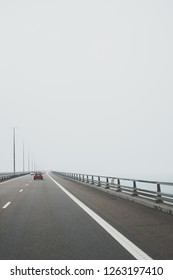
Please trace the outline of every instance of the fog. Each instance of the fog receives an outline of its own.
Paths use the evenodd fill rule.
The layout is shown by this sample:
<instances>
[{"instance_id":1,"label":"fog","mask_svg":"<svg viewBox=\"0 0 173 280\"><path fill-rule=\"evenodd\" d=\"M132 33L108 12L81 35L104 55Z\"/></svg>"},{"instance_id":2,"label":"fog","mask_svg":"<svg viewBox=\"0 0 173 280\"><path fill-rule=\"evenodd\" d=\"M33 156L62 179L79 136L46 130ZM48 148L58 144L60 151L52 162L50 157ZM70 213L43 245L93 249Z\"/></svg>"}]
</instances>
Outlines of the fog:
<instances>
[{"instance_id":1,"label":"fog","mask_svg":"<svg viewBox=\"0 0 173 280\"><path fill-rule=\"evenodd\" d=\"M168 0L150 0L146 1L124 0L72 0L36 0L24 1L0 0L0 157L0 172L9 172L13 170L13 148L12 127L16 127L16 170L23 170L23 140L25 149L25 170L28 170L28 155L31 170L33 161L37 169L53 170L105 175L122 177L173 181L173 174L172 170L173 162L173 112L172 108L173 76L173 38L172 34L173 24L173 2Z\"/></svg>"}]
</instances>

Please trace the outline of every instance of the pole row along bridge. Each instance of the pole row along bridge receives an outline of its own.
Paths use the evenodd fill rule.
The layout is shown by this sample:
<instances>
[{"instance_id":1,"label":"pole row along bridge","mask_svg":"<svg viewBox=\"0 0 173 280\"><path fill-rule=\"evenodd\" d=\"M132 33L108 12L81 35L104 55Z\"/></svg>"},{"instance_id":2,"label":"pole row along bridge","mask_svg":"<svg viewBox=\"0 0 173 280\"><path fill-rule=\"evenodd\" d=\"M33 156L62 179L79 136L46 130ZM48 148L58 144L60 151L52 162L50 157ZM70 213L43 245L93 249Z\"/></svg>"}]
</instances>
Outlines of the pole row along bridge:
<instances>
[{"instance_id":1,"label":"pole row along bridge","mask_svg":"<svg viewBox=\"0 0 173 280\"><path fill-rule=\"evenodd\" d=\"M67 173L53 171L43 174L43 180L34 180L34 175L26 173L12 174L0 174L0 260L136 260L148 260L152 259L157 260L173 260L173 184L168 182L158 182L119 178L85 174Z\"/></svg>"}]
</instances>

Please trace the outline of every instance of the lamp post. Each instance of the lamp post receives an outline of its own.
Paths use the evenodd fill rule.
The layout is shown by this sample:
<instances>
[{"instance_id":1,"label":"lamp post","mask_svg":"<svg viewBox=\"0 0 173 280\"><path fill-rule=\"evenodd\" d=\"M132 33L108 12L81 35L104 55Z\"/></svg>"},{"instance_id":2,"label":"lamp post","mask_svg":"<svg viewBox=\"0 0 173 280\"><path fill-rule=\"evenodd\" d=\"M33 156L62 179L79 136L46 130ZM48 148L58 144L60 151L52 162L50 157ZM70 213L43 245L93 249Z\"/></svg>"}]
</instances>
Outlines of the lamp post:
<instances>
[{"instance_id":1,"label":"lamp post","mask_svg":"<svg viewBox=\"0 0 173 280\"><path fill-rule=\"evenodd\" d=\"M25 172L25 157L24 144L24 140L23 142L23 172Z\"/></svg>"},{"instance_id":2,"label":"lamp post","mask_svg":"<svg viewBox=\"0 0 173 280\"><path fill-rule=\"evenodd\" d=\"M18 127L11 127L13 130L13 172L15 175L16 167L16 163L15 165L16 157L16 153L15 148L16 150L15 143L15 129Z\"/></svg>"},{"instance_id":3,"label":"lamp post","mask_svg":"<svg viewBox=\"0 0 173 280\"><path fill-rule=\"evenodd\" d=\"M28 172L30 172L30 152L28 150Z\"/></svg>"}]
</instances>

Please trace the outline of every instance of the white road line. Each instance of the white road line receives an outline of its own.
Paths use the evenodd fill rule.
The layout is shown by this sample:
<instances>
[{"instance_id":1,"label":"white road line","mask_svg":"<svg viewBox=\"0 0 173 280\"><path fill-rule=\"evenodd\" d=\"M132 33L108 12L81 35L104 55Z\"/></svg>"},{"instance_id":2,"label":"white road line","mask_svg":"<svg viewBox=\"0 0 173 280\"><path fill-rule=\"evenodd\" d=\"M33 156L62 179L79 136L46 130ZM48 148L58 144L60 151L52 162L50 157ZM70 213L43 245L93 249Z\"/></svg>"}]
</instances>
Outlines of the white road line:
<instances>
[{"instance_id":1,"label":"white road line","mask_svg":"<svg viewBox=\"0 0 173 280\"><path fill-rule=\"evenodd\" d=\"M27 187L29 184L26 184Z\"/></svg>"},{"instance_id":2,"label":"white road line","mask_svg":"<svg viewBox=\"0 0 173 280\"><path fill-rule=\"evenodd\" d=\"M76 203L89 215L105 230L117 241L134 257L138 260L150 260L153 259L149 256L134 244L108 223L93 211L69 192L61 185L57 182L48 174L47 174L52 181L63 191Z\"/></svg>"},{"instance_id":3,"label":"white road line","mask_svg":"<svg viewBox=\"0 0 173 280\"><path fill-rule=\"evenodd\" d=\"M23 189L22 189L18 192L23 192Z\"/></svg>"},{"instance_id":4,"label":"white road line","mask_svg":"<svg viewBox=\"0 0 173 280\"><path fill-rule=\"evenodd\" d=\"M4 209L8 207L11 203L12 202L9 202L5 204L2 208Z\"/></svg>"}]
</instances>

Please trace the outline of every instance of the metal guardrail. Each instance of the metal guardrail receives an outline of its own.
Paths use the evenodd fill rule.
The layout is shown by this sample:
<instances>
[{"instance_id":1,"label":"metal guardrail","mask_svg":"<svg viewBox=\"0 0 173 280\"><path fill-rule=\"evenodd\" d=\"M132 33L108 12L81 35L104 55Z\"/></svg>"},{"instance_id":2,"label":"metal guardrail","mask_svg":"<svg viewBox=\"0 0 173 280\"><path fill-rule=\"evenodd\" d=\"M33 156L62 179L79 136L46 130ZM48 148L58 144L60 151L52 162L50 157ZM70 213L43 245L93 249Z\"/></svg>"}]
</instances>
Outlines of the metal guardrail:
<instances>
[{"instance_id":1,"label":"metal guardrail","mask_svg":"<svg viewBox=\"0 0 173 280\"><path fill-rule=\"evenodd\" d=\"M15 173L0 173L0 183L6 180L8 180L16 177L23 176L29 174L28 172L17 172Z\"/></svg>"},{"instance_id":2,"label":"metal guardrail","mask_svg":"<svg viewBox=\"0 0 173 280\"><path fill-rule=\"evenodd\" d=\"M73 173L61 172L53 171L53 173L69 178L76 180L107 189L111 189L117 191L115 192L120 192L128 194L132 196L137 196L142 198L142 197L153 201L156 203L163 203L171 205L173 205L173 183L169 182L145 181L147 180L130 179L124 178L112 177L96 175ZM162 186L170 186L168 187L172 189L169 193L160 191L162 190L160 189L164 187ZM151 187L155 189L151 191Z\"/></svg>"}]
</instances>

